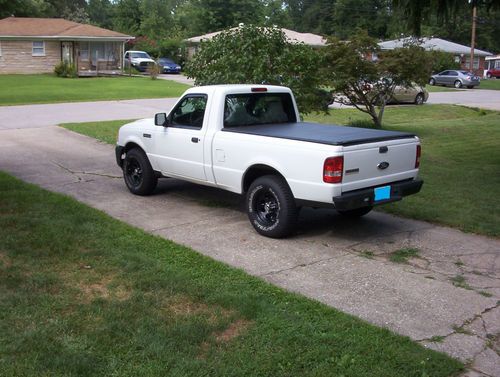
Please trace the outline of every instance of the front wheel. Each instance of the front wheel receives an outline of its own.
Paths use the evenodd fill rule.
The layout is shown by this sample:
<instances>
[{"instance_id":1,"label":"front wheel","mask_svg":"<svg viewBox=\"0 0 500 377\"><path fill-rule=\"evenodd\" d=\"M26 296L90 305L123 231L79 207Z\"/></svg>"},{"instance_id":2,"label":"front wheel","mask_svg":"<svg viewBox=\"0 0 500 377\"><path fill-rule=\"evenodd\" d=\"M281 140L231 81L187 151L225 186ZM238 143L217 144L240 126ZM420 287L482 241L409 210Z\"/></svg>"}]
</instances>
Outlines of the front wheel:
<instances>
[{"instance_id":1,"label":"front wheel","mask_svg":"<svg viewBox=\"0 0 500 377\"><path fill-rule=\"evenodd\" d=\"M250 221L257 232L262 235L273 238L283 238L293 233L296 226L298 216L298 212L293 195L286 181L280 177L273 175L267 175L257 179L251 184L247 194L246 202L247 206L247 213Z\"/></svg>"},{"instance_id":2,"label":"front wheel","mask_svg":"<svg viewBox=\"0 0 500 377\"><path fill-rule=\"evenodd\" d=\"M340 214L346 217L351 218L358 218L363 216L369 213L373 208L372 206L366 206L368 207L363 207L350 210L337 210Z\"/></svg>"},{"instance_id":3,"label":"front wheel","mask_svg":"<svg viewBox=\"0 0 500 377\"><path fill-rule=\"evenodd\" d=\"M156 187L158 180L145 153L141 150L137 148L133 148L127 152L123 164L123 172L124 180L130 192L134 194L143 196L151 194Z\"/></svg>"},{"instance_id":4,"label":"front wheel","mask_svg":"<svg viewBox=\"0 0 500 377\"><path fill-rule=\"evenodd\" d=\"M458 80L457 79L454 83L454 87L457 88L461 88L462 86L462 82Z\"/></svg>"},{"instance_id":5,"label":"front wheel","mask_svg":"<svg viewBox=\"0 0 500 377\"><path fill-rule=\"evenodd\" d=\"M486 75L488 79L491 79L492 77L491 73L487 73L487 75Z\"/></svg>"},{"instance_id":6,"label":"front wheel","mask_svg":"<svg viewBox=\"0 0 500 377\"><path fill-rule=\"evenodd\" d=\"M432 86L434 86L436 83L435 79L433 78L432 77L429 81L429 84Z\"/></svg>"}]
</instances>

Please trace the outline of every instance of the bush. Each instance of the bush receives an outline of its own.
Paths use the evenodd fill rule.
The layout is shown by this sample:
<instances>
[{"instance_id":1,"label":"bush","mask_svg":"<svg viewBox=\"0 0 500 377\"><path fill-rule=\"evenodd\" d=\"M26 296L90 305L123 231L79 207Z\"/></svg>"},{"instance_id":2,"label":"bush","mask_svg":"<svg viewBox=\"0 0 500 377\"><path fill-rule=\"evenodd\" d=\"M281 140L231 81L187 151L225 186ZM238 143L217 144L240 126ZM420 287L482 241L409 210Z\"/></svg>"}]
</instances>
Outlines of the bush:
<instances>
[{"instance_id":1,"label":"bush","mask_svg":"<svg viewBox=\"0 0 500 377\"><path fill-rule=\"evenodd\" d=\"M329 100L329 96L319 89L321 85L321 76L319 72L319 53L314 49L304 44L288 42L283 32L276 28L267 28L245 25L237 29L224 31L208 41L202 41L199 50L185 66L185 71L189 77L194 78L196 85L231 84L271 84L288 86L293 90L300 110L303 114L314 111L326 110Z\"/></svg>"},{"instance_id":2,"label":"bush","mask_svg":"<svg viewBox=\"0 0 500 377\"><path fill-rule=\"evenodd\" d=\"M54 69L54 73L59 77L69 78L73 78L77 77L77 70L75 65L64 61L62 61L57 65L56 65Z\"/></svg>"},{"instance_id":3,"label":"bush","mask_svg":"<svg viewBox=\"0 0 500 377\"><path fill-rule=\"evenodd\" d=\"M460 69L460 63L455 61L455 57L452 54L440 51L431 51L430 53L432 61L432 72L437 73L441 72L445 70L454 69Z\"/></svg>"},{"instance_id":4,"label":"bush","mask_svg":"<svg viewBox=\"0 0 500 377\"><path fill-rule=\"evenodd\" d=\"M149 74L152 80L156 80L160 72L160 67L158 63L149 65L148 66L146 71L148 75Z\"/></svg>"}]
</instances>

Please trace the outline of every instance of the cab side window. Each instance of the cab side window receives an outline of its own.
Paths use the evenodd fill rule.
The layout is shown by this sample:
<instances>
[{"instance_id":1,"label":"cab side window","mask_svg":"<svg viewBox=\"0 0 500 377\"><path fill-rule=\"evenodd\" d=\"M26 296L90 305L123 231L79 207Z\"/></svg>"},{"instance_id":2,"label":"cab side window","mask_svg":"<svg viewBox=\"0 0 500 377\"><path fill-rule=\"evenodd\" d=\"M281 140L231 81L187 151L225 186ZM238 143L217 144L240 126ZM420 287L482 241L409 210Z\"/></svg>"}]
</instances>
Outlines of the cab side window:
<instances>
[{"instance_id":1,"label":"cab side window","mask_svg":"<svg viewBox=\"0 0 500 377\"><path fill-rule=\"evenodd\" d=\"M200 129L202 128L206 105L207 99L207 95L187 95L178 104L171 113L170 119L172 127L189 128Z\"/></svg>"}]
</instances>

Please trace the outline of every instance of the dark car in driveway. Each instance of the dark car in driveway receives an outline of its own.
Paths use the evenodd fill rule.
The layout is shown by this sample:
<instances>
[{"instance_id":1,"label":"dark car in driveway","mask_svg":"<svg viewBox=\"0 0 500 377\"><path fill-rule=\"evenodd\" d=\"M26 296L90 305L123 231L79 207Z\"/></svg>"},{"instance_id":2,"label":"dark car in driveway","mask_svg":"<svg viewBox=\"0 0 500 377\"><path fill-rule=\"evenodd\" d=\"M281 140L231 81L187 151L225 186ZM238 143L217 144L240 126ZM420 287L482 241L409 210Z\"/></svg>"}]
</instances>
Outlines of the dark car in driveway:
<instances>
[{"instance_id":1,"label":"dark car in driveway","mask_svg":"<svg viewBox=\"0 0 500 377\"><path fill-rule=\"evenodd\" d=\"M431 85L436 85L453 86L456 88L460 88L464 86L471 89L475 86L480 86L480 78L472 73L467 71L459 70L446 70L431 76L429 83Z\"/></svg>"},{"instance_id":2,"label":"dark car in driveway","mask_svg":"<svg viewBox=\"0 0 500 377\"><path fill-rule=\"evenodd\" d=\"M163 57L158 59L158 64L160 68L160 72L163 73L180 73L181 71L181 66L173 61L172 59Z\"/></svg>"}]
</instances>

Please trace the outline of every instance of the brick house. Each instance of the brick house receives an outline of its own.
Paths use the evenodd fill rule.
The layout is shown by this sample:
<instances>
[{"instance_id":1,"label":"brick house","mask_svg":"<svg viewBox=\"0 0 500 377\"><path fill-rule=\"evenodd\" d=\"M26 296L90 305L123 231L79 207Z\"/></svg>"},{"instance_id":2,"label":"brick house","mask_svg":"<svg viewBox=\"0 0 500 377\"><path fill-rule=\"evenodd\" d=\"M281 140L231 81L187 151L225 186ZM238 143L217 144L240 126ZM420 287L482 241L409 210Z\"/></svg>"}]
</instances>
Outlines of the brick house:
<instances>
[{"instance_id":1,"label":"brick house","mask_svg":"<svg viewBox=\"0 0 500 377\"><path fill-rule=\"evenodd\" d=\"M82 76L90 75L120 73L123 66L124 43L134 37L113 31L86 24L82 24L62 19L40 18L28 18L8 17L0 21L0 74L10 74L14 73L27 74L53 72L55 66L63 61L73 64L77 67L78 74Z\"/></svg>"},{"instance_id":2,"label":"brick house","mask_svg":"<svg viewBox=\"0 0 500 377\"><path fill-rule=\"evenodd\" d=\"M446 52L452 55L457 63L460 63L461 69L474 72L477 76L483 76L486 67L485 58L494 55L489 52L477 49L474 49L474 61L471 69L470 58L471 47L438 38L421 38L421 46L425 49L430 51L432 50ZM381 42L379 45L382 50L391 50L395 48L403 47L406 42L407 42L408 38L402 38L404 39L399 39Z\"/></svg>"}]
</instances>

